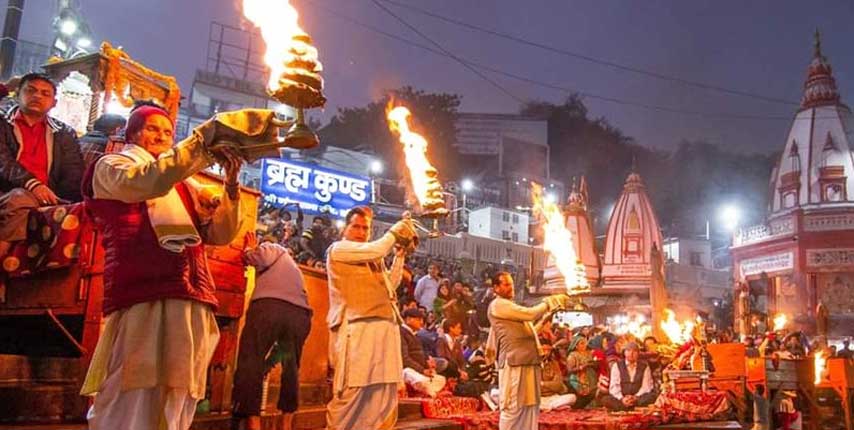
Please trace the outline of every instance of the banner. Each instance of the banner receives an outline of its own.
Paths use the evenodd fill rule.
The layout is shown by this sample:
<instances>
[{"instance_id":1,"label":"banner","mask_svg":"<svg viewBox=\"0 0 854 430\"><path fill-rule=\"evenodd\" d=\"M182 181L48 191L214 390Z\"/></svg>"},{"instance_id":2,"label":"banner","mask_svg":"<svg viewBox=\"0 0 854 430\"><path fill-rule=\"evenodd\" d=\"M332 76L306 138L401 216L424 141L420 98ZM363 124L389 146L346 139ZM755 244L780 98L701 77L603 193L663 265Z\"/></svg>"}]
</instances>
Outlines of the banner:
<instances>
[{"instance_id":1,"label":"banner","mask_svg":"<svg viewBox=\"0 0 854 430\"><path fill-rule=\"evenodd\" d=\"M371 204L372 187L371 178L286 159L263 159L261 169L261 182L260 186L264 201L277 206L281 206L290 203L298 203L306 214L318 214L325 213L337 218L343 218L351 207Z\"/></svg>"}]
</instances>

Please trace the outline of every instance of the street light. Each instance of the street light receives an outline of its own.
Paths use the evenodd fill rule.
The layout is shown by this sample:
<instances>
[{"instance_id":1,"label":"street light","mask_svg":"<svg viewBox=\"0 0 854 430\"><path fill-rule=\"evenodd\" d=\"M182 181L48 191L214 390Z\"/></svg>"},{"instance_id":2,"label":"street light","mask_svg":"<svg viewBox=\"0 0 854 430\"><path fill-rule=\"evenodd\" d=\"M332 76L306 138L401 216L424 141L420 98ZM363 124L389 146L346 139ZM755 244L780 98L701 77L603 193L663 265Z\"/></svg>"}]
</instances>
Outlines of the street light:
<instances>
[{"instance_id":1,"label":"street light","mask_svg":"<svg viewBox=\"0 0 854 430\"><path fill-rule=\"evenodd\" d=\"M461 182L461 188L463 192L462 195L462 209L464 220L464 225L467 225L468 221L467 198L467 193L474 189L474 184L472 180L465 177Z\"/></svg>"},{"instance_id":2,"label":"street light","mask_svg":"<svg viewBox=\"0 0 854 430\"><path fill-rule=\"evenodd\" d=\"M722 207L719 212L719 218L723 225L726 230L731 232L737 230L741 216L740 210L735 205L729 204Z\"/></svg>"},{"instance_id":3,"label":"street light","mask_svg":"<svg viewBox=\"0 0 854 430\"><path fill-rule=\"evenodd\" d=\"M544 202L548 204L552 204L556 202L556 198L554 194L552 193L546 193L543 198Z\"/></svg>"},{"instance_id":4,"label":"street light","mask_svg":"<svg viewBox=\"0 0 854 430\"><path fill-rule=\"evenodd\" d=\"M86 37L81 37L77 42L77 46L80 48L86 48L90 47L92 43L91 39L90 39Z\"/></svg>"},{"instance_id":5,"label":"street light","mask_svg":"<svg viewBox=\"0 0 854 430\"><path fill-rule=\"evenodd\" d=\"M383 172L383 163L379 160L372 160L369 167L372 174L379 174Z\"/></svg>"}]
</instances>

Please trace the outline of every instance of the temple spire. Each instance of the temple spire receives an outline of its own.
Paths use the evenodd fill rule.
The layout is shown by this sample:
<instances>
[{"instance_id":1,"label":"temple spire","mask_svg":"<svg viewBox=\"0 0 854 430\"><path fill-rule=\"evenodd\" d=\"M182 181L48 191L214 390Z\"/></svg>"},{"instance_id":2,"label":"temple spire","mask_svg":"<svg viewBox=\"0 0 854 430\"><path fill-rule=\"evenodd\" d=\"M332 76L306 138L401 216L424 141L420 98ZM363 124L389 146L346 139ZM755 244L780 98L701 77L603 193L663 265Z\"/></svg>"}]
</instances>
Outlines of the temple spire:
<instances>
[{"instance_id":1,"label":"temple spire","mask_svg":"<svg viewBox=\"0 0 854 430\"><path fill-rule=\"evenodd\" d=\"M814 56L807 70L807 78L804 85L804 93L801 102L802 109L824 106L832 106L840 103L840 97L832 71L832 67L827 59L822 52L820 32L817 28L814 34Z\"/></svg>"},{"instance_id":2,"label":"temple spire","mask_svg":"<svg viewBox=\"0 0 854 430\"><path fill-rule=\"evenodd\" d=\"M817 27L814 33L814 58L824 61L825 60L821 50L821 39L820 32Z\"/></svg>"}]
</instances>

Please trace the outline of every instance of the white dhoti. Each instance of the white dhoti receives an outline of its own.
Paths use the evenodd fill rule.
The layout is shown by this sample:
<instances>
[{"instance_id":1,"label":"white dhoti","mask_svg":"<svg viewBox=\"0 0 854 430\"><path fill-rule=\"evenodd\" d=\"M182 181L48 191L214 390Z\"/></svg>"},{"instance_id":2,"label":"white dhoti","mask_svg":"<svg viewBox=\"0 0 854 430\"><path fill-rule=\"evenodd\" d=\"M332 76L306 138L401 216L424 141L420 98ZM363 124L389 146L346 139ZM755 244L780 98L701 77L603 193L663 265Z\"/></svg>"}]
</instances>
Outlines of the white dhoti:
<instances>
[{"instance_id":1,"label":"white dhoti","mask_svg":"<svg viewBox=\"0 0 854 430\"><path fill-rule=\"evenodd\" d=\"M332 430L385 430L394 428L397 420L398 396L398 388L402 380L402 363L399 326L392 321L381 319L368 319L342 324L337 331L332 332L330 340L332 357L330 362L334 364L333 397L327 405L327 429Z\"/></svg>"},{"instance_id":2,"label":"white dhoti","mask_svg":"<svg viewBox=\"0 0 854 430\"><path fill-rule=\"evenodd\" d=\"M574 405L577 399L576 394L564 394L562 395L555 395L542 397L540 400L540 405L539 407L540 411L545 412L563 407L570 406Z\"/></svg>"},{"instance_id":3,"label":"white dhoti","mask_svg":"<svg viewBox=\"0 0 854 430\"><path fill-rule=\"evenodd\" d=\"M498 369L499 389L499 405L500 411L499 430L529 430L538 428L540 393L540 377L541 369L539 365L521 366L511 366L507 365Z\"/></svg>"},{"instance_id":4,"label":"white dhoti","mask_svg":"<svg viewBox=\"0 0 854 430\"><path fill-rule=\"evenodd\" d=\"M431 377L429 377L411 368L403 368L403 378L405 383L417 391L434 398L444 387L446 383L446 377L437 374Z\"/></svg>"},{"instance_id":5,"label":"white dhoti","mask_svg":"<svg viewBox=\"0 0 854 430\"><path fill-rule=\"evenodd\" d=\"M110 429L137 430L185 430L191 426L197 403L205 394L207 368L219 338L219 331L210 306L189 300L166 299L160 301L141 303L113 313L107 317L104 330L95 351L81 394L96 396L88 417L90 430Z\"/></svg>"}]
</instances>

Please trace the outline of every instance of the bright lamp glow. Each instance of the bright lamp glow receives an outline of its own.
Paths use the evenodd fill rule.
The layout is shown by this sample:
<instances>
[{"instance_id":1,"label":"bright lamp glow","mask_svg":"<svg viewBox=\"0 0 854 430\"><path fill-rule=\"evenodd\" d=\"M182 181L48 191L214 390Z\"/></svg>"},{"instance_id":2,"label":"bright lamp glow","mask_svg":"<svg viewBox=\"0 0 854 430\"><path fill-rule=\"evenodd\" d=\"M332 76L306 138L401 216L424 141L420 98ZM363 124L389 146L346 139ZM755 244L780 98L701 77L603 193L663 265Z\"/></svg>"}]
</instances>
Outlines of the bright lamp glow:
<instances>
[{"instance_id":1,"label":"bright lamp glow","mask_svg":"<svg viewBox=\"0 0 854 430\"><path fill-rule=\"evenodd\" d=\"M370 164L370 171L375 174L377 174L382 173L383 169L383 165L381 161L377 160L373 160Z\"/></svg>"},{"instance_id":2,"label":"bright lamp glow","mask_svg":"<svg viewBox=\"0 0 854 430\"><path fill-rule=\"evenodd\" d=\"M719 215L720 220L724 228L729 231L733 231L737 229L740 221L741 214L739 210L736 206L732 205L727 205L721 208Z\"/></svg>"},{"instance_id":3,"label":"bright lamp glow","mask_svg":"<svg viewBox=\"0 0 854 430\"><path fill-rule=\"evenodd\" d=\"M461 183L462 191L467 192L472 191L474 187L474 184L472 180L468 179L463 179Z\"/></svg>"},{"instance_id":4,"label":"bright lamp glow","mask_svg":"<svg viewBox=\"0 0 854 430\"><path fill-rule=\"evenodd\" d=\"M552 193L547 193L544 195L544 199L543 199L545 203L552 204L556 202L556 196Z\"/></svg>"},{"instance_id":5,"label":"bright lamp glow","mask_svg":"<svg viewBox=\"0 0 854 430\"><path fill-rule=\"evenodd\" d=\"M90 47L92 43L91 39L85 37L81 37L83 38L78 39L77 43L76 43L78 47L82 48L86 48Z\"/></svg>"},{"instance_id":6,"label":"bright lamp glow","mask_svg":"<svg viewBox=\"0 0 854 430\"><path fill-rule=\"evenodd\" d=\"M60 24L60 32L68 36L73 35L77 31L78 27L77 23L73 20L69 19L64 19Z\"/></svg>"}]
</instances>

